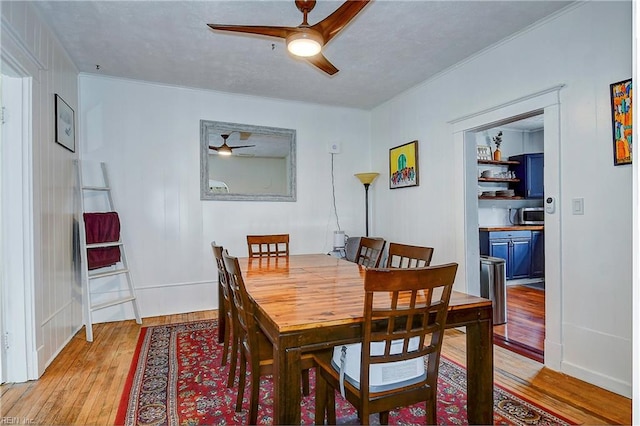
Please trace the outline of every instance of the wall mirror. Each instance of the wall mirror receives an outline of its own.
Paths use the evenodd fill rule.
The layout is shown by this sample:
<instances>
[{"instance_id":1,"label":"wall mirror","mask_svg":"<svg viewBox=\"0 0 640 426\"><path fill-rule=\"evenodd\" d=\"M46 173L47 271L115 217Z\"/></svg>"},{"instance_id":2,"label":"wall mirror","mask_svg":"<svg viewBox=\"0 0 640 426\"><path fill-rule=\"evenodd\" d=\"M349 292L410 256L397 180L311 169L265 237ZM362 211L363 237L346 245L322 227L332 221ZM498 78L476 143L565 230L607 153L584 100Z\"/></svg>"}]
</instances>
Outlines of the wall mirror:
<instances>
[{"instance_id":1,"label":"wall mirror","mask_svg":"<svg viewBox=\"0 0 640 426\"><path fill-rule=\"evenodd\" d=\"M201 200L291 201L296 201L296 130L279 128L213 121L200 120L201 185Z\"/></svg>"}]
</instances>

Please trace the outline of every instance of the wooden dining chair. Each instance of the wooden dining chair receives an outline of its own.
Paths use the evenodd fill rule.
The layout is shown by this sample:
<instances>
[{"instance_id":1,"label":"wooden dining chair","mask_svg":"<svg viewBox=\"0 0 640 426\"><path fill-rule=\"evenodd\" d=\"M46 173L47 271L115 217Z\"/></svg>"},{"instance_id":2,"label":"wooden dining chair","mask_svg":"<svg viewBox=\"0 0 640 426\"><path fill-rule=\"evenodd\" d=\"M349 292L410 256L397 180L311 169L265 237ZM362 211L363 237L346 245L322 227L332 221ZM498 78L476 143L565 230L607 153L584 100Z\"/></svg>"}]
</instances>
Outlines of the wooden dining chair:
<instances>
[{"instance_id":1,"label":"wooden dining chair","mask_svg":"<svg viewBox=\"0 0 640 426\"><path fill-rule=\"evenodd\" d=\"M289 234L275 234L271 235L247 235L247 241L249 257L264 257L285 256L289 256Z\"/></svg>"},{"instance_id":2,"label":"wooden dining chair","mask_svg":"<svg viewBox=\"0 0 640 426\"><path fill-rule=\"evenodd\" d=\"M366 269L364 283L365 294L362 343L337 346L333 349L314 354L316 366L316 424L322 424L327 413L329 424L336 424L335 405L335 390L339 390L351 404L357 407L361 424L368 424L370 413L379 413L381 424L388 424L388 411L422 402L426 403L426 423L436 425L436 402L439 361L448 307L453 284L458 264L451 263L432 267L401 269Z\"/></svg>"},{"instance_id":3,"label":"wooden dining chair","mask_svg":"<svg viewBox=\"0 0 640 426\"><path fill-rule=\"evenodd\" d=\"M253 425L257 423L257 414L260 376L272 374L273 370L273 349L272 345L257 324L254 315L254 305L249 298L244 282L237 258L230 256L225 251L223 258L228 275L230 288L235 306L237 318L237 326L241 357L238 389L236 405L236 411L241 411L246 379L247 365L249 363L251 374L251 385L250 404L248 424ZM302 387L304 396L309 394L309 368L313 367L313 355L302 355Z\"/></svg>"},{"instance_id":4,"label":"wooden dining chair","mask_svg":"<svg viewBox=\"0 0 640 426\"><path fill-rule=\"evenodd\" d=\"M356 257L356 263L360 264L360 265L372 268L377 268L380 263L385 244L385 239L379 238L361 237Z\"/></svg>"},{"instance_id":5,"label":"wooden dining chair","mask_svg":"<svg viewBox=\"0 0 640 426\"><path fill-rule=\"evenodd\" d=\"M386 263L385 268L412 268L429 266L431 261L434 249L431 247L415 246L396 243L389 243Z\"/></svg>"},{"instance_id":6,"label":"wooden dining chair","mask_svg":"<svg viewBox=\"0 0 640 426\"><path fill-rule=\"evenodd\" d=\"M223 299L218 302L223 304L225 313L223 328L223 352L221 364L222 366L226 365L228 357L230 360L229 375L227 383L227 387L232 387L234 382L237 363L238 341L237 323L235 309L235 305L233 302L231 290L228 281L228 275L223 258L223 253L227 253L223 247L218 245L213 241L211 245L218 270L218 281L220 290Z\"/></svg>"}]
</instances>

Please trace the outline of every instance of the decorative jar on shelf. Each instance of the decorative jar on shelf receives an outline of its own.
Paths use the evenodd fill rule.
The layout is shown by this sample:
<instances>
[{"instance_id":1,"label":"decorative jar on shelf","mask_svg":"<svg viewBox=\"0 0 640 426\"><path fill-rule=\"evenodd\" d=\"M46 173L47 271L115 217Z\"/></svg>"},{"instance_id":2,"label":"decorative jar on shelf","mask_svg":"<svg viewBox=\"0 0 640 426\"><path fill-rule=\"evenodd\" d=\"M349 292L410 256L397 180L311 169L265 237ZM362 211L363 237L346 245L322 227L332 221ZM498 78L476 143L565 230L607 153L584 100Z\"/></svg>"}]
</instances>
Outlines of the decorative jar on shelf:
<instances>
[{"instance_id":1,"label":"decorative jar on shelf","mask_svg":"<svg viewBox=\"0 0 640 426\"><path fill-rule=\"evenodd\" d=\"M501 161L501 153L500 149L496 149L493 154L493 160L496 161Z\"/></svg>"}]
</instances>

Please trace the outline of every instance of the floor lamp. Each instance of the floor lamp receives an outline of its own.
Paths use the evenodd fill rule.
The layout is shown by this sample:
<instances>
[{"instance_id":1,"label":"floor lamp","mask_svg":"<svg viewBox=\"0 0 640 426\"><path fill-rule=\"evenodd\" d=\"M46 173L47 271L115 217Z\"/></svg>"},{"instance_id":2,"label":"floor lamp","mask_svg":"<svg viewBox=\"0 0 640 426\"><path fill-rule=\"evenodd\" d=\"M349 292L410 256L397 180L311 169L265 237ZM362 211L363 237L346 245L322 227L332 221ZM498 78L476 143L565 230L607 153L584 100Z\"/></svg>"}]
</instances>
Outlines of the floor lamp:
<instances>
[{"instance_id":1,"label":"floor lamp","mask_svg":"<svg viewBox=\"0 0 640 426\"><path fill-rule=\"evenodd\" d=\"M379 173L371 172L369 173L358 173L354 175L363 183L365 190L365 211L366 217L365 221L366 225L366 236L369 237L369 209L368 194L368 190L370 185L379 175Z\"/></svg>"}]
</instances>

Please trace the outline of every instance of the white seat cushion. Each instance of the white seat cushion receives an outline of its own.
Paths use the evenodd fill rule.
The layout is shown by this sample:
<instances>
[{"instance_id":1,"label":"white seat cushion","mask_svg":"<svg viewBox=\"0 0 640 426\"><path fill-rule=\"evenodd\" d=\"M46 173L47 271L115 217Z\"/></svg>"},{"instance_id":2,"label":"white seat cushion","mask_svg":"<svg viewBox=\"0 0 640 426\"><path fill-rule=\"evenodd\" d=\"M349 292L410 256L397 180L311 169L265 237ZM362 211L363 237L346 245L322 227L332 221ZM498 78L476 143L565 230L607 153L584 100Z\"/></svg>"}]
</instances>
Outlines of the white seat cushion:
<instances>
[{"instance_id":1,"label":"white seat cushion","mask_svg":"<svg viewBox=\"0 0 640 426\"><path fill-rule=\"evenodd\" d=\"M422 381L426 378L424 357L419 357L414 359L380 364L375 364L370 366L369 388L370 392L381 392L405 386ZM340 373L341 393L344 397L344 379L359 389L360 387L361 343L354 344L344 345L334 347L332 362L334 369ZM372 342L371 347L371 355L382 355L384 351L384 342ZM391 354L396 354L402 351L402 340L392 341ZM419 340L418 336L409 340L409 351L418 350Z\"/></svg>"}]
</instances>

